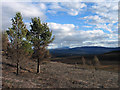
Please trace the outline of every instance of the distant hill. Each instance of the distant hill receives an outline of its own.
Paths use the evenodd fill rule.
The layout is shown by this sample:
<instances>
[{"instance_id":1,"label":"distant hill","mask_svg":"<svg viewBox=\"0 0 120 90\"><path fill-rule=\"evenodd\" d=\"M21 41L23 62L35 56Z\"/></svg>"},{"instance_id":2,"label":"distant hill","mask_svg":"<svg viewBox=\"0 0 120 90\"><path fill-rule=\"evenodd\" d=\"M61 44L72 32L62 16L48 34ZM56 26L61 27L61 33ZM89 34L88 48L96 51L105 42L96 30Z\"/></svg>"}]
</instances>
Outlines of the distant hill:
<instances>
[{"instance_id":1,"label":"distant hill","mask_svg":"<svg viewBox=\"0 0 120 90\"><path fill-rule=\"evenodd\" d=\"M94 46L87 46L83 47L79 47L71 48L67 47L52 49L50 49L50 53L54 56L68 56L81 55L98 55L110 52L115 51L113 52L118 51L120 51L120 47L116 48L101 47Z\"/></svg>"},{"instance_id":2,"label":"distant hill","mask_svg":"<svg viewBox=\"0 0 120 90\"><path fill-rule=\"evenodd\" d=\"M99 59L103 60L112 61L118 61L119 63L120 59L119 61L120 57L120 50L116 50L118 51L112 51L99 55L97 55Z\"/></svg>"},{"instance_id":3,"label":"distant hill","mask_svg":"<svg viewBox=\"0 0 120 90\"><path fill-rule=\"evenodd\" d=\"M115 54L119 54L120 56L120 50L116 51L111 51L103 54L107 55L111 55L112 53L112 55Z\"/></svg>"}]
</instances>

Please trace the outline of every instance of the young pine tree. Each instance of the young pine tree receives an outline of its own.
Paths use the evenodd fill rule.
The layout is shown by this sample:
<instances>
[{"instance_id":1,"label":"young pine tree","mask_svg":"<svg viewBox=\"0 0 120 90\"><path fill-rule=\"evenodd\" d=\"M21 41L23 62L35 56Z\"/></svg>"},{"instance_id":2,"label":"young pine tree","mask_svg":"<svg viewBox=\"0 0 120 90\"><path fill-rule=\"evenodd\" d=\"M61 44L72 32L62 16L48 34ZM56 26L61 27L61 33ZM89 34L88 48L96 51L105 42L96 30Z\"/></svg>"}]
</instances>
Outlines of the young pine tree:
<instances>
[{"instance_id":1,"label":"young pine tree","mask_svg":"<svg viewBox=\"0 0 120 90\"><path fill-rule=\"evenodd\" d=\"M96 57L98 56L94 56L93 63L94 66L99 66L100 64L100 62L98 58Z\"/></svg>"},{"instance_id":2,"label":"young pine tree","mask_svg":"<svg viewBox=\"0 0 120 90\"><path fill-rule=\"evenodd\" d=\"M10 28L8 28L7 32L10 43L10 45L8 50L8 54L11 58L13 62L14 61L15 62L17 67L16 72L18 76L19 68L19 64L23 59L24 61L24 58L29 54L27 53L26 53L29 46L29 50L31 47L29 43L26 38L26 35L28 31L26 28L26 25L24 24L22 16L20 12L17 12L15 16L12 20L12 27Z\"/></svg>"},{"instance_id":3,"label":"young pine tree","mask_svg":"<svg viewBox=\"0 0 120 90\"><path fill-rule=\"evenodd\" d=\"M2 51L5 53L2 53L6 55L7 53L8 43L9 45L8 40L8 36L6 32L7 31L2 31Z\"/></svg>"},{"instance_id":4,"label":"young pine tree","mask_svg":"<svg viewBox=\"0 0 120 90\"><path fill-rule=\"evenodd\" d=\"M51 43L54 39L54 37L52 37L52 31L50 31L49 26L48 28L47 23L41 23L39 16L38 18L34 17L36 18L32 18L32 22L30 26L31 26L31 30L30 30L29 34L31 37L31 41L34 47L34 56L37 60L37 73L41 72L40 71L40 63L43 59L46 53L46 48L50 42Z\"/></svg>"}]
</instances>

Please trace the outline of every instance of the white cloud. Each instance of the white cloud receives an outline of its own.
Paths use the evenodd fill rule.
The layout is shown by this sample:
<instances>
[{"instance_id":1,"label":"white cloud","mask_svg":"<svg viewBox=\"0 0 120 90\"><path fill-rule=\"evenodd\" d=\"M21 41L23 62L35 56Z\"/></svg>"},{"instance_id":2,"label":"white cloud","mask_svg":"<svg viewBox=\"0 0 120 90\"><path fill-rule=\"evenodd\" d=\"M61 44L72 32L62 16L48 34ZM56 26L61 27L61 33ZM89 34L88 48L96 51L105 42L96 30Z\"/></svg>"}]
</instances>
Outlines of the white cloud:
<instances>
[{"instance_id":1,"label":"white cloud","mask_svg":"<svg viewBox=\"0 0 120 90\"><path fill-rule=\"evenodd\" d=\"M62 11L68 13L70 15L74 16L78 15L81 10L82 12L82 8L83 8L87 7L85 3L77 2L63 2L57 3L59 2L55 2L51 3L48 7L50 8L48 9L52 9L47 11L50 13L55 14L60 11Z\"/></svg>"},{"instance_id":2,"label":"white cloud","mask_svg":"<svg viewBox=\"0 0 120 90\"><path fill-rule=\"evenodd\" d=\"M49 26L52 31L53 29L53 33L55 36L55 41L53 42L54 46L60 46L58 47L62 46L60 47L65 46L74 47L78 46L81 47L79 46L89 45L93 45L106 46L106 45L111 47L112 46L116 46L117 44L116 42L116 45L113 41L113 45L112 43L112 39L114 42L116 40L117 42L117 34L108 34L99 29L100 30L86 30L88 31L80 30L76 30L76 26L73 24L61 24L50 22L52 23L48 23ZM51 46L52 48L52 45Z\"/></svg>"},{"instance_id":3,"label":"white cloud","mask_svg":"<svg viewBox=\"0 0 120 90\"><path fill-rule=\"evenodd\" d=\"M85 19L87 24L95 26L96 29L103 29L110 32L111 33L113 33L117 31L117 27L116 25L118 22L118 2L116 1L117 2L111 1L109 2L105 0L102 2L94 2L94 5L90 8L91 12L95 14L96 15L92 15L88 16L90 15L84 17L83 19Z\"/></svg>"},{"instance_id":4,"label":"white cloud","mask_svg":"<svg viewBox=\"0 0 120 90\"><path fill-rule=\"evenodd\" d=\"M79 15L78 14L79 12L78 11L74 9L70 9L70 11L68 11L68 15L69 14L73 16Z\"/></svg>"},{"instance_id":5,"label":"white cloud","mask_svg":"<svg viewBox=\"0 0 120 90\"><path fill-rule=\"evenodd\" d=\"M48 3L51 5L48 5L49 10L46 11L50 13L52 14L55 14L60 11L65 11L65 9L61 7L59 3L57 2Z\"/></svg>"},{"instance_id":6,"label":"white cloud","mask_svg":"<svg viewBox=\"0 0 120 90\"><path fill-rule=\"evenodd\" d=\"M49 8L52 9L61 9L62 7L56 2L54 2L50 4Z\"/></svg>"},{"instance_id":7,"label":"white cloud","mask_svg":"<svg viewBox=\"0 0 120 90\"><path fill-rule=\"evenodd\" d=\"M67 8L68 8L67 13L70 15L75 16L79 14L80 12L80 10L81 12L83 8L87 7L85 3L77 2L68 2L70 3L66 2L68 3L65 2L63 3L61 3L61 5Z\"/></svg>"},{"instance_id":8,"label":"white cloud","mask_svg":"<svg viewBox=\"0 0 120 90\"><path fill-rule=\"evenodd\" d=\"M93 41L95 42L88 41L84 43L84 46L101 46L106 47L104 46L111 47L117 47L118 45L118 40L103 40L101 41Z\"/></svg>"},{"instance_id":9,"label":"white cloud","mask_svg":"<svg viewBox=\"0 0 120 90\"><path fill-rule=\"evenodd\" d=\"M62 2L61 5L69 8L76 9L80 9L86 7L86 4L85 3L77 2Z\"/></svg>"},{"instance_id":10,"label":"white cloud","mask_svg":"<svg viewBox=\"0 0 120 90\"><path fill-rule=\"evenodd\" d=\"M31 23L27 22L25 24L27 29L30 30L31 29L30 24Z\"/></svg>"},{"instance_id":11,"label":"white cloud","mask_svg":"<svg viewBox=\"0 0 120 90\"><path fill-rule=\"evenodd\" d=\"M76 26L73 24L62 24L50 22L50 23L47 24L49 25L51 30L53 30L53 34L56 36L55 39L55 41L48 47L55 47L53 48L60 46L68 46L72 47L79 46L90 45L109 46L116 46L117 44L117 35L118 37L117 30L117 25L114 24L118 22L117 9L118 11L118 3L103 3L105 2L99 3L94 1L95 5L91 7L91 12L92 12L97 15L95 15L85 16L84 19L85 19L88 26L82 26L88 28L92 27L92 24L95 28L92 30L88 30L86 31L82 30L78 30L78 26ZM84 10L84 8L89 8L85 3L79 2L66 2L68 3L62 2L61 3L59 2L49 3L49 5L47 7L45 3L40 3L36 5L36 4L29 3L11 2L13 3L4 2L2 8L2 25L4 29L10 27L10 19L13 18L13 17L17 11L20 11L22 13L24 20L30 20L31 17L37 17L39 16L42 20L46 19L46 12L48 12L54 14L55 14L60 11L61 12L63 12L73 16L79 15L80 12ZM102 29L106 30L110 32L110 34L104 32L100 29ZM29 23L26 23L28 29L29 27ZM101 0L104 1L106 0ZM89 24L91 25L88 25Z\"/></svg>"},{"instance_id":12,"label":"white cloud","mask_svg":"<svg viewBox=\"0 0 120 90\"><path fill-rule=\"evenodd\" d=\"M48 49L58 48L58 45L51 43L50 45L49 43Z\"/></svg>"},{"instance_id":13,"label":"white cloud","mask_svg":"<svg viewBox=\"0 0 120 90\"><path fill-rule=\"evenodd\" d=\"M91 28L93 26L81 26L87 28Z\"/></svg>"},{"instance_id":14,"label":"white cloud","mask_svg":"<svg viewBox=\"0 0 120 90\"><path fill-rule=\"evenodd\" d=\"M5 12L8 12L7 10L5 10L7 7L11 12L18 12L18 11L20 12L23 13L24 17L35 17L35 16L40 16L40 17L43 17L44 13L40 10L44 8L45 9L45 7L44 4L40 4L41 6L44 6L44 7L41 8L36 7L34 4L31 4L31 3L17 3L18 2L8 3L6 2L6 3L4 3L2 5L3 6L3 13L4 13L4 10ZM5 8L5 9L4 8Z\"/></svg>"},{"instance_id":15,"label":"white cloud","mask_svg":"<svg viewBox=\"0 0 120 90\"><path fill-rule=\"evenodd\" d=\"M49 25L51 29L56 30L58 30L60 32L68 32L74 29L75 27L75 25L73 24L59 24L51 22L52 23L48 23L48 25Z\"/></svg>"},{"instance_id":16,"label":"white cloud","mask_svg":"<svg viewBox=\"0 0 120 90\"><path fill-rule=\"evenodd\" d=\"M28 3L13 2L6 2L2 3L2 21L3 27L1 28L6 29L11 26L9 25L11 24L10 21L10 19L14 17L16 13L17 12L21 12L22 16L23 16L24 20L29 20L33 17L39 17L43 20L47 19L46 18L45 12L46 8L45 4L41 3L40 2L39 7L34 5L34 4L28 2Z\"/></svg>"},{"instance_id":17,"label":"white cloud","mask_svg":"<svg viewBox=\"0 0 120 90\"><path fill-rule=\"evenodd\" d=\"M47 9L46 5L43 3L38 4L40 5L40 9L45 10Z\"/></svg>"},{"instance_id":18,"label":"white cloud","mask_svg":"<svg viewBox=\"0 0 120 90\"><path fill-rule=\"evenodd\" d=\"M97 15L93 15L95 16L86 16L82 18L84 19L91 20L93 20L89 22L92 24L106 23L105 22L105 20L99 16Z\"/></svg>"},{"instance_id":19,"label":"white cloud","mask_svg":"<svg viewBox=\"0 0 120 90\"><path fill-rule=\"evenodd\" d=\"M95 4L92 9L94 9L92 11L101 16L104 17L105 20L105 18L109 20L109 22L112 21L117 22L118 20L118 2L114 2L110 1L112 2L101 3L103 2L99 3L95 3Z\"/></svg>"},{"instance_id":20,"label":"white cloud","mask_svg":"<svg viewBox=\"0 0 120 90\"><path fill-rule=\"evenodd\" d=\"M85 19L87 24L94 25L96 29L103 29L109 31L111 33L112 33L114 29L112 28L116 28L115 29L117 28L113 26L115 26L114 23L110 23L109 20L105 20L105 19L97 15L93 15L95 16L86 16L82 19ZM115 23L116 23L116 22L115 21ZM108 24L107 25L107 23L108 23ZM112 29L113 29L113 30L112 31Z\"/></svg>"}]
</instances>

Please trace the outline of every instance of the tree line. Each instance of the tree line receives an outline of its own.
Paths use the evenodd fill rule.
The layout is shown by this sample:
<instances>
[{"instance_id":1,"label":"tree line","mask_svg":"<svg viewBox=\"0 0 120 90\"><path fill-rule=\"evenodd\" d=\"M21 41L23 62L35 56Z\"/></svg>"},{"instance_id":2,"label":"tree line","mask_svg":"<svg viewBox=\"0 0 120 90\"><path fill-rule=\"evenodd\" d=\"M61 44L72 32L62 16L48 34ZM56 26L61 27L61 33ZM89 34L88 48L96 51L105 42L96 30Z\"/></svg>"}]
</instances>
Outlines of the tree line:
<instances>
[{"instance_id":1,"label":"tree line","mask_svg":"<svg viewBox=\"0 0 120 90\"><path fill-rule=\"evenodd\" d=\"M27 59L32 57L37 60L37 73L41 72L40 71L40 62L46 58L50 56L49 51L47 48L48 45L54 40L55 36L52 35L52 30L50 30L47 24L48 23L42 23L39 17L32 18L31 21L30 26L30 30L27 29L26 26L23 21L23 18L20 12L17 12L14 18L11 19L12 23L11 27L7 30L2 33L2 49L7 55L10 59L16 63L16 73L18 76L20 67L19 63L23 60L27 58Z\"/></svg>"}]
</instances>

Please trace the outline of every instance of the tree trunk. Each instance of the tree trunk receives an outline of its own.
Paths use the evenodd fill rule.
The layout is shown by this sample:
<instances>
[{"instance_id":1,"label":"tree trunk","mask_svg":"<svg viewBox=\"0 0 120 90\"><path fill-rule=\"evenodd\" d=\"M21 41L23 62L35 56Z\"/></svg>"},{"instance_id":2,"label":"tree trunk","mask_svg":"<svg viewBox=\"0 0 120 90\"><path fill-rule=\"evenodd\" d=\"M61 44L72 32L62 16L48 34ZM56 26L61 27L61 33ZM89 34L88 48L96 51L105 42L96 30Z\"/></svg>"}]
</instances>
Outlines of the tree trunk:
<instances>
[{"instance_id":1,"label":"tree trunk","mask_svg":"<svg viewBox=\"0 0 120 90\"><path fill-rule=\"evenodd\" d=\"M17 62L17 74L16 72L17 76L19 72L19 62Z\"/></svg>"},{"instance_id":2,"label":"tree trunk","mask_svg":"<svg viewBox=\"0 0 120 90\"><path fill-rule=\"evenodd\" d=\"M40 71L40 64L39 66L40 62L39 64L39 58L37 61L37 73L41 72Z\"/></svg>"}]
</instances>

